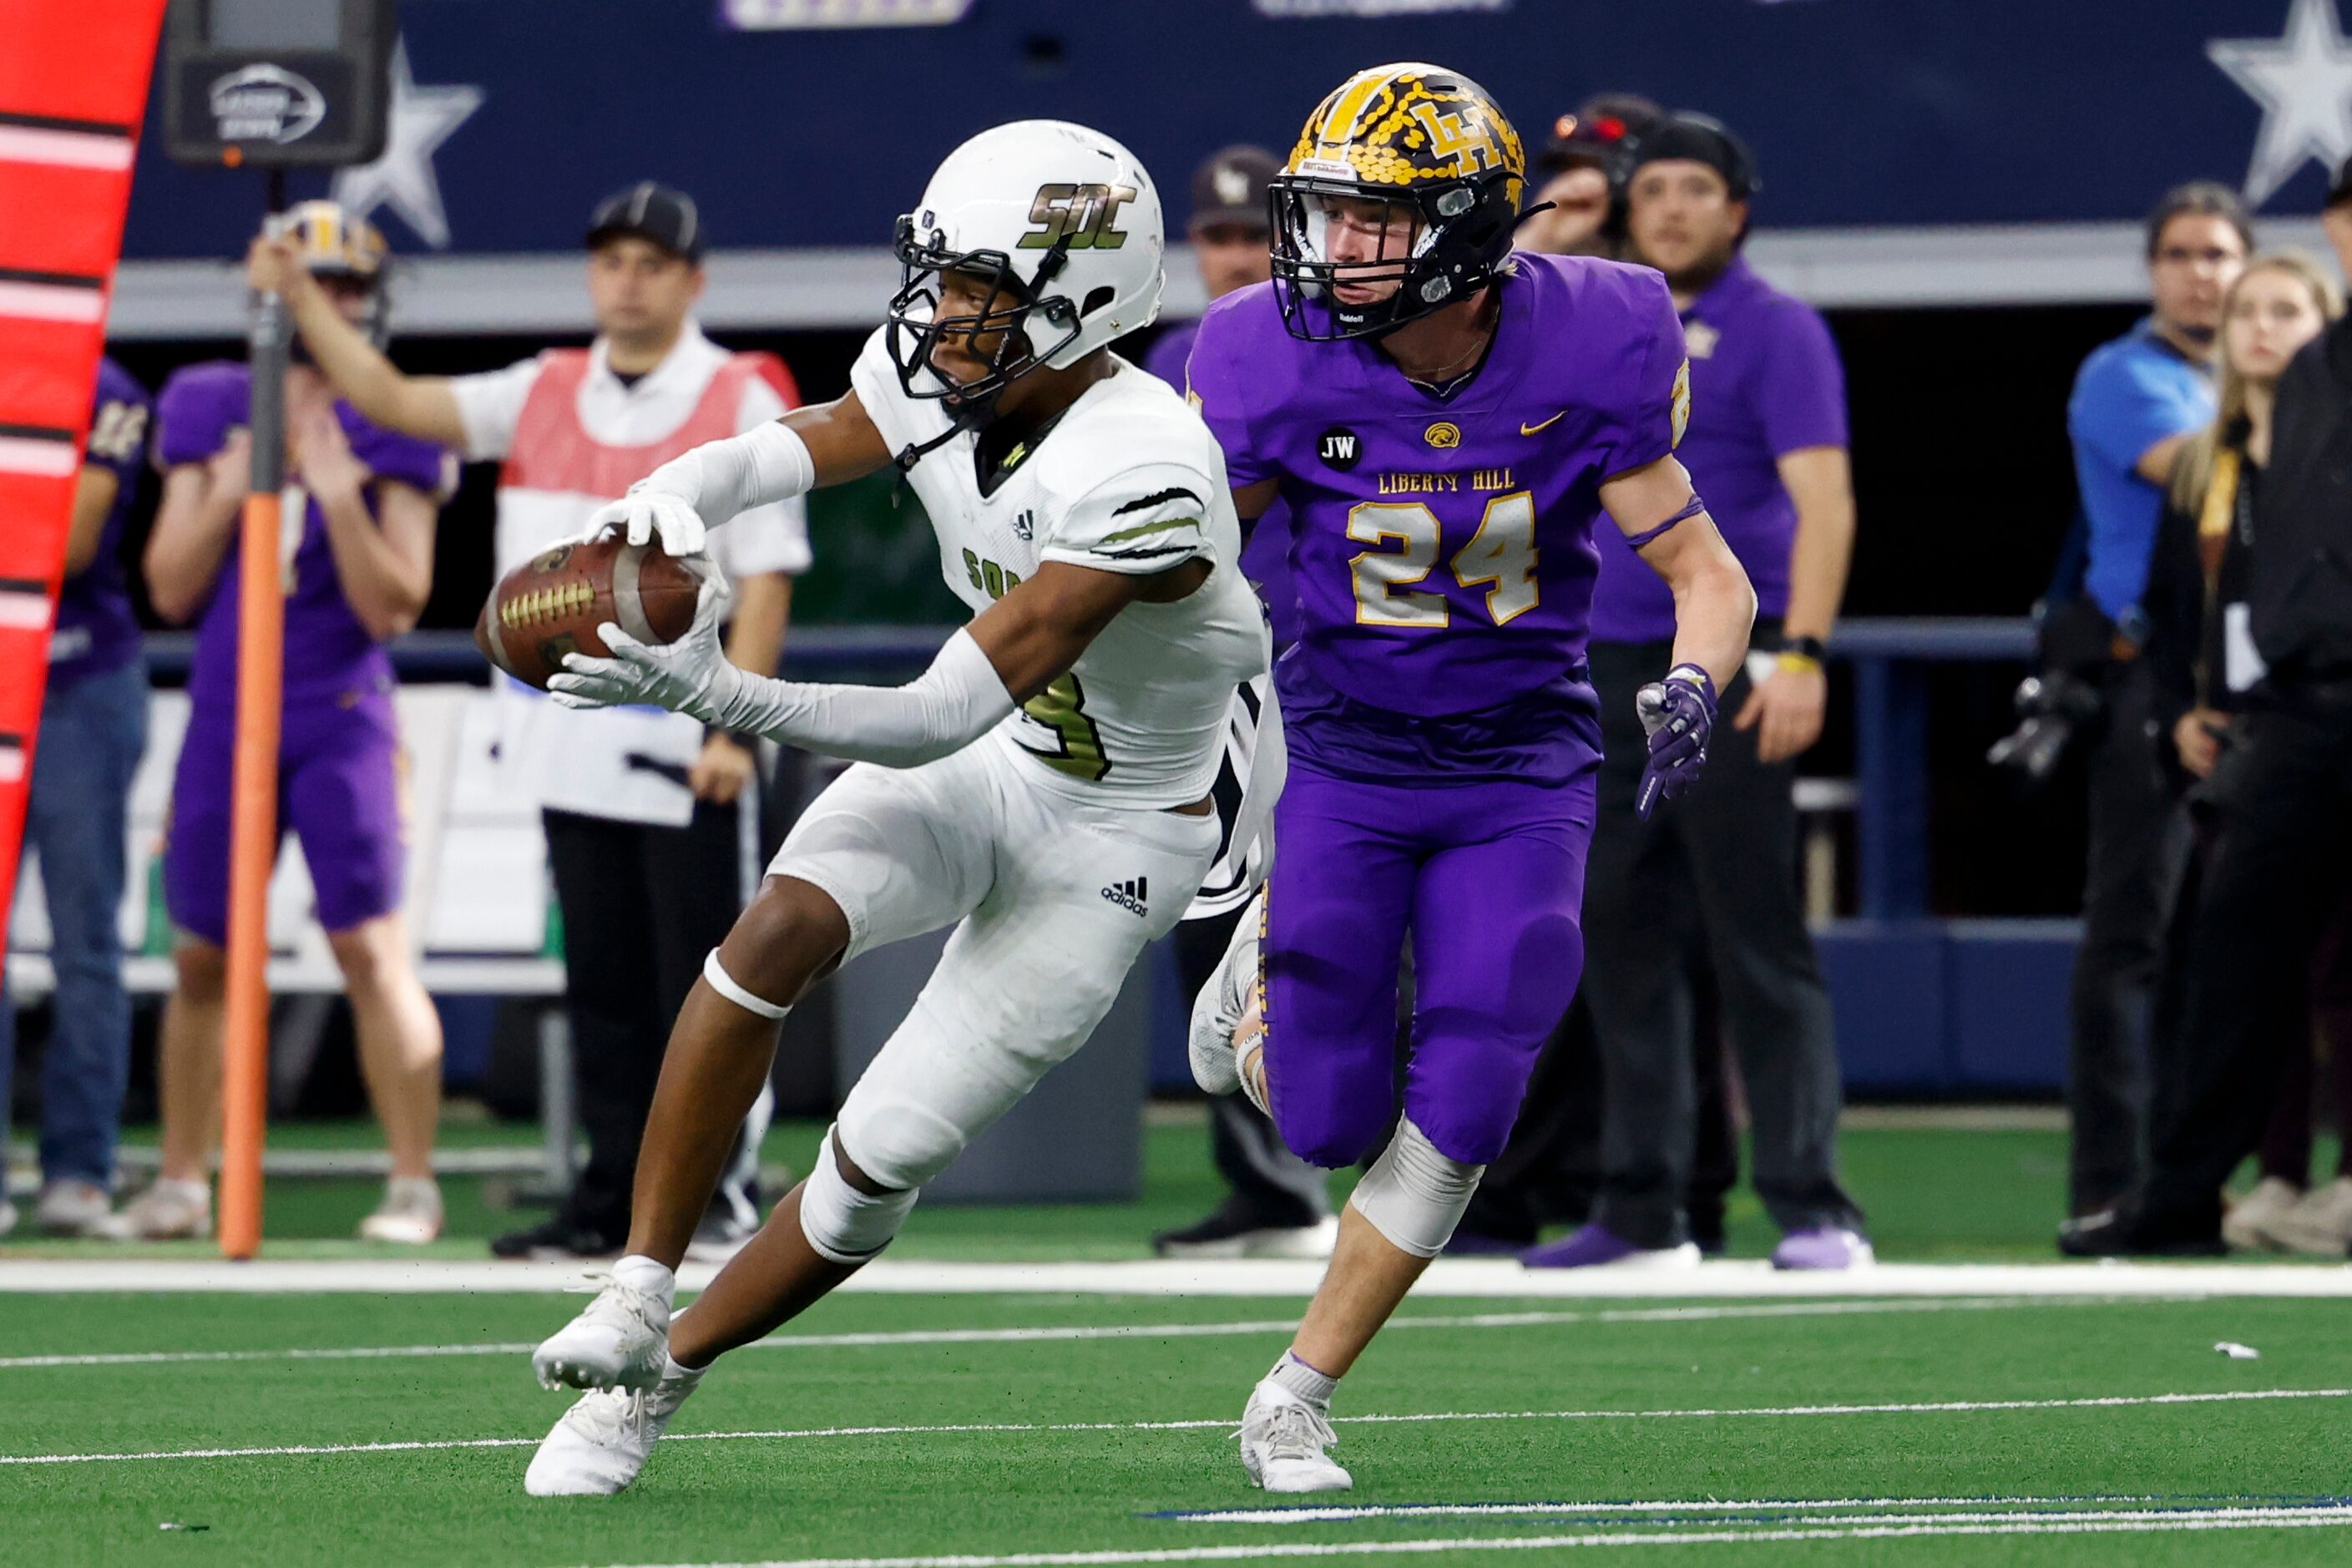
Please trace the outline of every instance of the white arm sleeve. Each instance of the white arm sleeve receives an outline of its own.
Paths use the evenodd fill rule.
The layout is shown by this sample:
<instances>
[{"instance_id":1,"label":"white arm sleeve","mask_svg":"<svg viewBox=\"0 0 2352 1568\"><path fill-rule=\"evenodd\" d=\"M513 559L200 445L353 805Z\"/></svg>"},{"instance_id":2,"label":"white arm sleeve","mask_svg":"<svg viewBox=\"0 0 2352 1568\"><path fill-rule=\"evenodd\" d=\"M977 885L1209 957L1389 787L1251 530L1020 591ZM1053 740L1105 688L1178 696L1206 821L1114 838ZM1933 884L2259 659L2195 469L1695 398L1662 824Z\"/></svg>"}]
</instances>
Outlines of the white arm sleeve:
<instances>
[{"instance_id":1,"label":"white arm sleeve","mask_svg":"<svg viewBox=\"0 0 2352 1568\"><path fill-rule=\"evenodd\" d=\"M845 758L894 767L913 767L950 755L982 737L1012 712L1016 705L1004 682L967 629L957 630L922 677L899 688L805 684L743 675L709 713L696 715L718 728L737 732L756 732L782 743Z\"/></svg>"},{"instance_id":2,"label":"white arm sleeve","mask_svg":"<svg viewBox=\"0 0 2352 1568\"><path fill-rule=\"evenodd\" d=\"M802 496L816 485L814 461L804 441L788 426L772 420L742 434L697 447L660 467L630 487L630 496L651 490L679 498L709 525L717 526L746 510Z\"/></svg>"}]
</instances>

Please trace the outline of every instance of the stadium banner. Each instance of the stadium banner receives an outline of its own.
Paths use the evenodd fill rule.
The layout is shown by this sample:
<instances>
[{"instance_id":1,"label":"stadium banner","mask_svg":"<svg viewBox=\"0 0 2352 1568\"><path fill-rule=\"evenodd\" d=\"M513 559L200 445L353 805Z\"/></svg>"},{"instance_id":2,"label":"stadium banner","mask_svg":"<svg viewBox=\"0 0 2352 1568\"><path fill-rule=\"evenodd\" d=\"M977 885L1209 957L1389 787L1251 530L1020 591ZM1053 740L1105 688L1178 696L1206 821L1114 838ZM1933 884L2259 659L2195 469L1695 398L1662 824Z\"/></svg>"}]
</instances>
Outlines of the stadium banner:
<instances>
[{"instance_id":1,"label":"stadium banner","mask_svg":"<svg viewBox=\"0 0 2352 1568\"><path fill-rule=\"evenodd\" d=\"M1720 116L1756 147L1765 185L1756 211L1762 228L1841 231L1993 226L2041 245L2085 225L2129 226L2174 182L2209 176L2246 191L2271 215L2311 215L2333 164L2352 154L2352 48L2338 0L1998 0L1936 6L1867 0L1650 0L1615 6L1527 0L1506 6L1187 0L1178 26L1165 5L1005 0L962 6L814 0L730 0L722 10L621 0L405 0L392 146L337 188L386 227L398 249L463 257L572 252L595 200L631 181L656 177L693 193L722 255L841 247L886 254L893 226L945 152L989 123L1030 115L1094 125L1131 146L1180 208L1189 172L1215 147L1251 141L1286 152L1312 105L1355 68L1389 59L1433 59L1481 79L1531 137L1594 90L1622 88ZM175 169L144 147L127 253L141 258L236 257L260 216L251 184L223 172ZM325 195L329 179L297 176L296 195Z\"/></svg>"},{"instance_id":2,"label":"stadium banner","mask_svg":"<svg viewBox=\"0 0 2352 1568\"><path fill-rule=\"evenodd\" d=\"M166 0L0 0L0 209L13 216L0 226L0 910L12 897L47 668L49 634L102 341L103 302L117 263L142 115Z\"/></svg>"}]
</instances>

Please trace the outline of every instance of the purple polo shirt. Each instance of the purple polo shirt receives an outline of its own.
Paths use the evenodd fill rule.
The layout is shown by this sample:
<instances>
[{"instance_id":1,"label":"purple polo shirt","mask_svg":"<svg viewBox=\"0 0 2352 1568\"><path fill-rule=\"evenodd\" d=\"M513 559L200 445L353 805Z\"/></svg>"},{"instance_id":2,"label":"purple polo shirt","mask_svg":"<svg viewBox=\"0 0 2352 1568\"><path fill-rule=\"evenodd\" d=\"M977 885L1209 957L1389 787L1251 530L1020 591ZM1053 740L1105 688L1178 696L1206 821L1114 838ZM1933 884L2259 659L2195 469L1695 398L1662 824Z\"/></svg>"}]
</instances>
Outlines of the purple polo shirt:
<instances>
[{"instance_id":1,"label":"purple polo shirt","mask_svg":"<svg viewBox=\"0 0 2352 1568\"><path fill-rule=\"evenodd\" d=\"M322 510L305 495L299 534L288 531L286 556L277 563L286 591L284 692L289 706L309 702L349 703L358 695L393 686L390 656L359 621L343 595ZM208 460L249 420L250 379L247 365L232 362L211 362L186 367L166 383L158 403L157 461L166 468ZM344 401L332 405L354 455L378 479L400 481L440 500L453 488L455 458L438 446L373 425ZM238 584L242 571L241 542L233 541L198 626L189 681L190 696L198 703L233 701L236 687ZM366 493L371 514L377 505L373 485Z\"/></svg>"},{"instance_id":2,"label":"purple polo shirt","mask_svg":"<svg viewBox=\"0 0 2352 1568\"><path fill-rule=\"evenodd\" d=\"M145 452L152 404L145 389L110 357L100 363L84 466L106 468L117 477L116 493L90 564L61 584L49 653L49 680L54 688L117 670L138 656L142 638L130 599L121 549L125 521L133 505Z\"/></svg>"},{"instance_id":3,"label":"purple polo shirt","mask_svg":"<svg viewBox=\"0 0 2352 1568\"><path fill-rule=\"evenodd\" d=\"M1740 257L1681 314L1691 368L1691 416L1677 453L1710 515L1752 581L1762 617L1785 615L1797 513L1777 471L1778 459L1797 449L1849 445L1842 365L1825 321L1811 306L1771 287ZM1591 639L1617 643L1668 641L1676 628L1671 590L1612 528L1597 531L1601 563L1592 601Z\"/></svg>"},{"instance_id":4,"label":"purple polo shirt","mask_svg":"<svg viewBox=\"0 0 2352 1568\"><path fill-rule=\"evenodd\" d=\"M1297 594L1291 579L1288 559L1289 509L1278 497L1250 529L1239 563L1245 575L1256 589L1269 620L1273 645L1277 653L1298 640L1299 618ZM1181 391L1188 391L1188 360L1201 324L1195 320L1174 324L1162 331L1148 352L1144 363L1145 370Z\"/></svg>"}]
</instances>

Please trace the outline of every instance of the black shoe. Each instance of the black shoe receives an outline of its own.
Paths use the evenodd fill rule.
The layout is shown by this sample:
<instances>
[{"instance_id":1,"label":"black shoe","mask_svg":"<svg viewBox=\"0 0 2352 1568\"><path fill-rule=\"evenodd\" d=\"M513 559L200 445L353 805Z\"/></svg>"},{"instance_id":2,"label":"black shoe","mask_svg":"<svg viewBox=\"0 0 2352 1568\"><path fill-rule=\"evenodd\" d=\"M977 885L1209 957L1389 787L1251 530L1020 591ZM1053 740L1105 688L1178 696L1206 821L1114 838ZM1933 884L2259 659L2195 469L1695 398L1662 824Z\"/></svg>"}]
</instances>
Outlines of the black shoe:
<instances>
[{"instance_id":1,"label":"black shoe","mask_svg":"<svg viewBox=\"0 0 2352 1568\"><path fill-rule=\"evenodd\" d=\"M1192 1226L1157 1234L1150 1239L1154 1255L1165 1258L1328 1258L1337 1238L1337 1219L1296 1214L1275 1215L1232 1199L1209 1216Z\"/></svg>"},{"instance_id":2,"label":"black shoe","mask_svg":"<svg viewBox=\"0 0 2352 1568\"><path fill-rule=\"evenodd\" d=\"M583 1225L561 1211L541 1224L499 1236L489 1243L494 1257L514 1259L530 1258L547 1259L618 1256L625 1241Z\"/></svg>"},{"instance_id":3,"label":"black shoe","mask_svg":"<svg viewBox=\"0 0 2352 1568\"><path fill-rule=\"evenodd\" d=\"M2077 1258L2145 1257L2186 1258L2226 1256L2227 1248L2219 1233L2218 1218L2201 1226L2192 1219L2152 1215L2133 1204L2125 1204L2062 1223L2057 1238L2058 1249L2065 1256Z\"/></svg>"}]
</instances>

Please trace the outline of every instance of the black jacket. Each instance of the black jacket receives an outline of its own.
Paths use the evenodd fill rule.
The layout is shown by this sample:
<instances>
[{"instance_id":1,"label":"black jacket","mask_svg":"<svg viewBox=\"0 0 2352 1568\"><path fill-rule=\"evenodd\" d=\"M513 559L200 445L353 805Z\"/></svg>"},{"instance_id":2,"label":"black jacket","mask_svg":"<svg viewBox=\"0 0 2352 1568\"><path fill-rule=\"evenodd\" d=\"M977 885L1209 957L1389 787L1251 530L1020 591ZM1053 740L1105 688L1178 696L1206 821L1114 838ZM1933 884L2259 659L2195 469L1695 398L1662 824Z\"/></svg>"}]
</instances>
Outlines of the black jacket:
<instances>
[{"instance_id":1,"label":"black jacket","mask_svg":"<svg viewBox=\"0 0 2352 1568\"><path fill-rule=\"evenodd\" d=\"M2291 700L2298 685L2352 677L2352 318L2341 319L2299 353L2283 376L2278 389L2271 461L2256 509L2248 576L2248 596L2253 641L2271 671L2271 683L2282 698Z\"/></svg>"}]
</instances>

